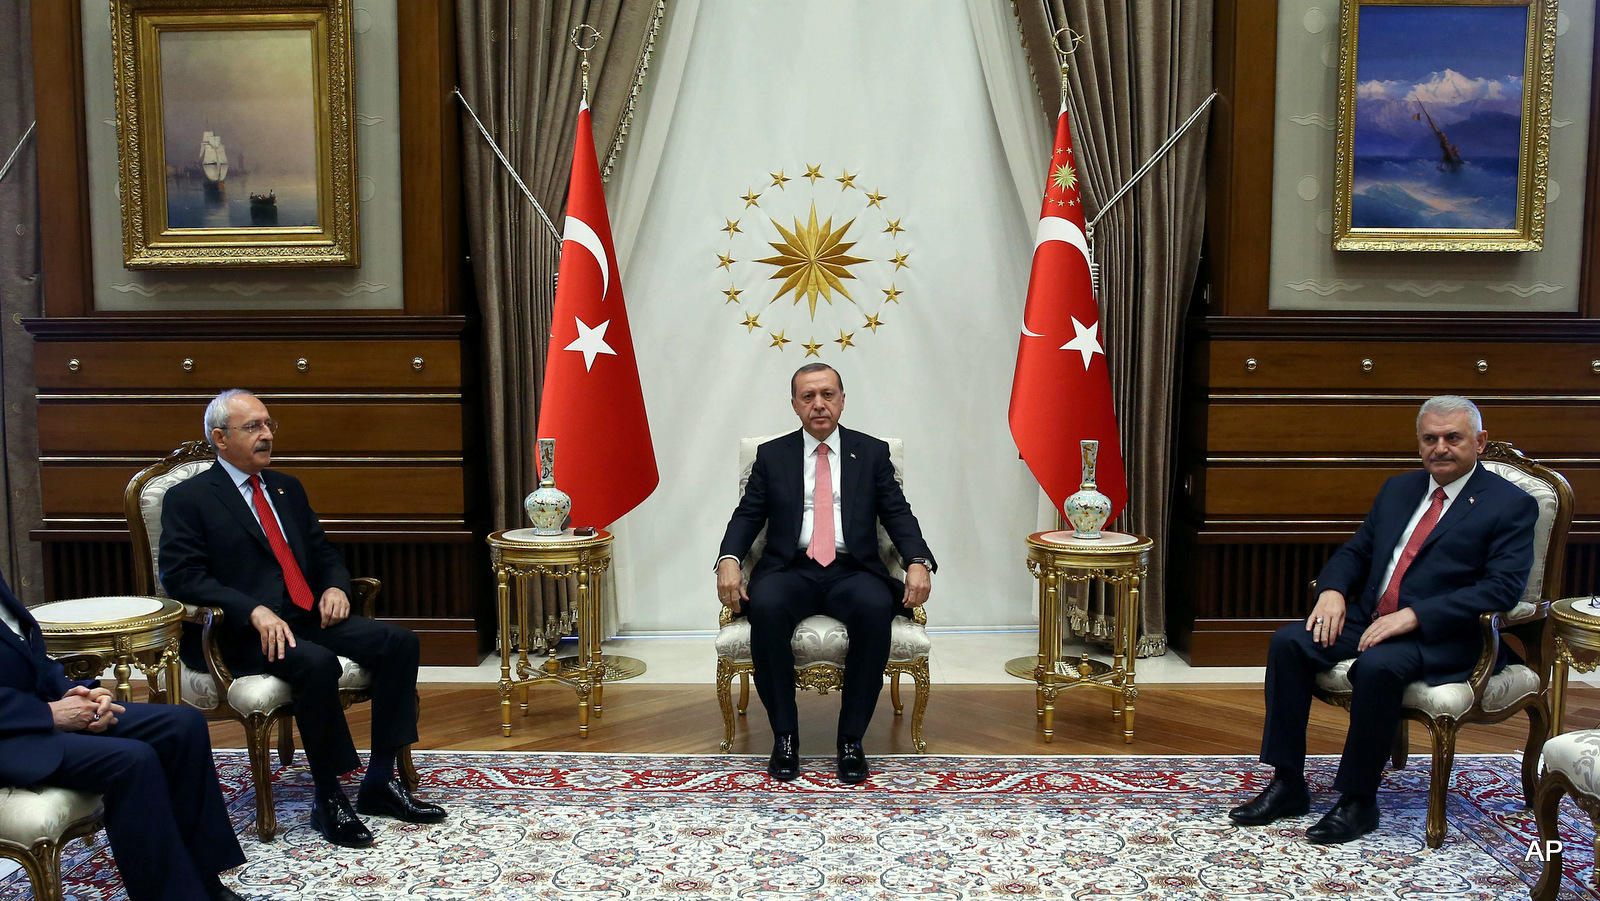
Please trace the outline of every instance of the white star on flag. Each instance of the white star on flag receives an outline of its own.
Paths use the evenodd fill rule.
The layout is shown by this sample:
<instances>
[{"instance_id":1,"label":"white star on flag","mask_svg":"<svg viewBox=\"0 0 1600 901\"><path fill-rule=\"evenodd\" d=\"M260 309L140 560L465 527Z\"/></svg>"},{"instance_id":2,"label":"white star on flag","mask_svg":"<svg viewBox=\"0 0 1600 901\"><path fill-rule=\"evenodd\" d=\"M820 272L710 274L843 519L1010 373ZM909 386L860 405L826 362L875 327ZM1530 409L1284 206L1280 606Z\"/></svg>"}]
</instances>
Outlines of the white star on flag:
<instances>
[{"instance_id":1,"label":"white star on flag","mask_svg":"<svg viewBox=\"0 0 1600 901\"><path fill-rule=\"evenodd\" d=\"M608 320L593 328L588 327L581 319L575 317L575 322L580 336L564 348L565 350L583 352L586 372L591 370L595 357L602 354L617 355L617 351L604 342L604 335L610 324Z\"/></svg>"},{"instance_id":2,"label":"white star on flag","mask_svg":"<svg viewBox=\"0 0 1600 901\"><path fill-rule=\"evenodd\" d=\"M1085 326L1073 316L1072 321L1076 334L1074 338L1059 349L1064 350L1074 350L1081 353L1085 369L1088 370L1092 356L1096 353L1105 354L1097 336L1098 330L1098 321L1089 326Z\"/></svg>"}]
</instances>

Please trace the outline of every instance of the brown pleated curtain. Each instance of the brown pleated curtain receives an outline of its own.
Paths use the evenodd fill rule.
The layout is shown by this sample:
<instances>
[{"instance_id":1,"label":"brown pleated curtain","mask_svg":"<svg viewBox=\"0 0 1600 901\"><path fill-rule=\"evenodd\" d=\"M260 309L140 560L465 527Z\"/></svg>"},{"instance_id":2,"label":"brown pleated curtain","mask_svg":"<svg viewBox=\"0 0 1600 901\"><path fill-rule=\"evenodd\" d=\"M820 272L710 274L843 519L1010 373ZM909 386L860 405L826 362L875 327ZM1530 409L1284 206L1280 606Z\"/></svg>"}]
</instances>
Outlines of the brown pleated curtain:
<instances>
[{"instance_id":1,"label":"brown pleated curtain","mask_svg":"<svg viewBox=\"0 0 1600 901\"><path fill-rule=\"evenodd\" d=\"M1141 601L1140 656L1165 652L1165 605L1183 325L1197 274L1204 223L1205 132L1203 119L1141 183L1107 212L1094 229L1094 253L1100 268L1099 302L1131 498L1116 527L1153 537L1155 546ZM1039 89L1042 114L1053 124L1060 107L1062 78L1051 35L1066 26L1087 40L1072 57L1066 89L1087 214L1091 218L1211 92L1212 0L1013 0L1026 52ZM1074 632L1108 638L1111 626L1102 605L1092 602L1085 612L1071 617Z\"/></svg>"},{"instance_id":2,"label":"brown pleated curtain","mask_svg":"<svg viewBox=\"0 0 1600 901\"><path fill-rule=\"evenodd\" d=\"M11 168L0 182L0 405L0 450L4 469L0 479L0 539L4 549L0 556L9 585L26 605L44 602L41 547L27 537L42 521L32 340L18 320L41 315L41 295L36 138L22 141L34 119L32 60L29 40L11 40L12 51L0 53L0 167L22 142ZM0 0L0 33L26 36L31 33L28 0Z\"/></svg>"},{"instance_id":3,"label":"brown pleated curtain","mask_svg":"<svg viewBox=\"0 0 1600 901\"><path fill-rule=\"evenodd\" d=\"M569 39L574 27L586 23L604 36L589 54L589 100L603 175L608 176L628 127L665 9L664 0L457 0L460 91L558 230L563 227L582 82L581 54ZM484 402L493 523L497 530L525 525L521 501L537 484L537 420L553 306L560 242L523 194L464 110L462 130L465 198L472 269L482 321ZM548 581L528 586L535 593L533 623L549 623L570 610L568 584Z\"/></svg>"}]
</instances>

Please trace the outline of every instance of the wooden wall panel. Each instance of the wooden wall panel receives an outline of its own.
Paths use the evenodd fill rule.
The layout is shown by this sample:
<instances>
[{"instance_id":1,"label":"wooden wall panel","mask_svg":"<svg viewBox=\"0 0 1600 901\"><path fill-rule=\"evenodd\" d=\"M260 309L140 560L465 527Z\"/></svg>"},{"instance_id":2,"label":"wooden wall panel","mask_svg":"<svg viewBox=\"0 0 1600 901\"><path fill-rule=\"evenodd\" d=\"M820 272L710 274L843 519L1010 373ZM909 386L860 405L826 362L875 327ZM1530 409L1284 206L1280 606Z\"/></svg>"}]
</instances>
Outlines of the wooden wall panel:
<instances>
[{"instance_id":1,"label":"wooden wall panel","mask_svg":"<svg viewBox=\"0 0 1600 901\"><path fill-rule=\"evenodd\" d=\"M1203 448L1208 455L1253 454L1364 455L1398 456L1417 453L1414 428L1416 413L1423 398L1380 398L1319 401L1312 399L1262 400L1213 397L1204 407ZM1594 454L1600 430L1600 405L1587 401L1553 403L1512 399L1478 400L1486 428L1492 439L1508 441L1532 457Z\"/></svg>"},{"instance_id":2,"label":"wooden wall panel","mask_svg":"<svg viewBox=\"0 0 1600 901\"><path fill-rule=\"evenodd\" d=\"M459 520L464 513L462 474L459 465L403 465L307 464L290 459L275 462L274 468L301 480L319 515L326 518L401 517L408 518L449 516ZM151 461L131 463L45 463L41 468L41 484L47 517L67 515L103 514L122 519L123 492L132 476Z\"/></svg>"},{"instance_id":3,"label":"wooden wall panel","mask_svg":"<svg viewBox=\"0 0 1600 901\"><path fill-rule=\"evenodd\" d=\"M307 391L335 387L341 390L396 388L411 391L458 387L462 382L460 342L437 340L305 340L275 341L76 341L40 342L36 348L36 372L40 391L104 391L108 389L167 389L212 394L229 387Z\"/></svg>"},{"instance_id":4,"label":"wooden wall panel","mask_svg":"<svg viewBox=\"0 0 1600 901\"><path fill-rule=\"evenodd\" d=\"M1487 341L1388 342L1363 339L1315 341L1243 341L1213 340L1209 349L1209 388L1218 392L1348 391L1379 394L1397 391L1426 396L1442 392L1473 396L1506 392L1600 393L1600 349L1588 343L1499 343Z\"/></svg>"},{"instance_id":5,"label":"wooden wall panel","mask_svg":"<svg viewBox=\"0 0 1600 901\"><path fill-rule=\"evenodd\" d=\"M355 401L281 400L264 391L259 395L281 427L275 437L275 452L288 456L370 453L373 447L383 448L386 454L461 455L464 447L463 412L459 402L431 403L405 399L376 399ZM175 400L79 401L69 396L42 397L39 409L39 450L44 457L142 453L152 460L169 452L182 442L203 437L202 413L207 399L196 396Z\"/></svg>"}]
</instances>

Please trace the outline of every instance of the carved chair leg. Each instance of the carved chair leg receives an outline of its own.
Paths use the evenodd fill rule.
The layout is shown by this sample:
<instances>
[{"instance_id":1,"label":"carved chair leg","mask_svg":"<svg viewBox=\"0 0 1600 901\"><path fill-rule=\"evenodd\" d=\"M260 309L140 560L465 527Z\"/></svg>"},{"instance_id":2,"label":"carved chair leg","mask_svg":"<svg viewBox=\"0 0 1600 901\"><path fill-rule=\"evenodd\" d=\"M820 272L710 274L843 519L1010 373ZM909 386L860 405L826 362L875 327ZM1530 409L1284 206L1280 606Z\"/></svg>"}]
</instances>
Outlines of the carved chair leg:
<instances>
[{"instance_id":1,"label":"carved chair leg","mask_svg":"<svg viewBox=\"0 0 1600 901\"><path fill-rule=\"evenodd\" d=\"M269 842L275 838L277 826L272 788L271 737L273 727L283 722L282 718L256 714L245 724L247 748L256 798L258 841Z\"/></svg>"},{"instance_id":2,"label":"carved chair leg","mask_svg":"<svg viewBox=\"0 0 1600 901\"><path fill-rule=\"evenodd\" d=\"M292 715L284 713L277 717L279 731L278 742L278 754L280 765L287 766L292 764L295 752L295 741Z\"/></svg>"},{"instance_id":3,"label":"carved chair leg","mask_svg":"<svg viewBox=\"0 0 1600 901\"><path fill-rule=\"evenodd\" d=\"M31 848L32 853L23 858L21 862L28 877L35 901L62 901L63 893L60 871L60 861L63 843L41 842Z\"/></svg>"},{"instance_id":4,"label":"carved chair leg","mask_svg":"<svg viewBox=\"0 0 1600 901\"><path fill-rule=\"evenodd\" d=\"M1428 846L1435 849L1441 847L1446 830L1446 800L1453 763L1458 725L1454 719L1446 717L1432 719L1429 725L1433 747L1425 838Z\"/></svg>"},{"instance_id":5,"label":"carved chair leg","mask_svg":"<svg viewBox=\"0 0 1600 901\"><path fill-rule=\"evenodd\" d=\"M745 715L748 707L750 688L750 682L749 675L745 673L740 673L740 691L737 709L738 714L741 716Z\"/></svg>"},{"instance_id":6,"label":"carved chair leg","mask_svg":"<svg viewBox=\"0 0 1600 901\"><path fill-rule=\"evenodd\" d=\"M1531 893L1531 901L1555 901L1563 875L1562 855L1559 847L1548 843L1559 838L1558 819L1560 801L1566 789L1562 779L1546 777L1537 787L1532 805L1540 847L1554 849L1543 862L1541 874Z\"/></svg>"},{"instance_id":7,"label":"carved chair leg","mask_svg":"<svg viewBox=\"0 0 1600 901\"><path fill-rule=\"evenodd\" d=\"M734 735L734 714L731 696L731 683L733 676L731 669L725 658L718 657L717 685L718 697L724 728L724 736L720 746L723 754L730 751ZM741 691L741 713L743 708L743 695L747 688ZM742 685L747 685L747 678L741 674Z\"/></svg>"},{"instance_id":8,"label":"carved chair leg","mask_svg":"<svg viewBox=\"0 0 1600 901\"><path fill-rule=\"evenodd\" d=\"M1532 807L1534 800L1534 795L1538 781L1538 765L1544 745L1549 736L1551 719L1545 699L1539 696L1527 709L1529 720L1529 734L1522 761L1522 771L1524 802L1525 806Z\"/></svg>"},{"instance_id":9,"label":"carved chair leg","mask_svg":"<svg viewBox=\"0 0 1600 901\"><path fill-rule=\"evenodd\" d=\"M897 669L889 672L890 682L890 693L893 710L896 716L901 716L903 713L903 706L900 693L900 673Z\"/></svg>"},{"instance_id":10,"label":"carved chair leg","mask_svg":"<svg viewBox=\"0 0 1600 901\"><path fill-rule=\"evenodd\" d=\"M928 700L930 685L928 658L924 657L917 660L915 666L911 672L915 688L915 693L912 717L912 732L913 744L919 753L926 753L927 744L923 737L922 729L923 719Z\"/></svg>"},{"instance_id":11,"label":"carved chair leg","mask_svg":"<svg viewBox=\"0 0 1600 901\"><path fill-rule=\"evenodd\" d=\"M1408 763L1409 745L1409 721L1402 719L1397 726L1391 749L1391 761L1394 769L1404 769Z\"/></svg>"},{"instance_id":12,"label":"carved chair leg","mask_svg":"<svg viewBox=\"0 0 1600 901\"><path fill-rule=\"evenodd\" d=\"M403 783L408 790L415 791L419 788L420 780L412 756L412 750L410 746L403 746L397 755L398 767L398 773Z\"/></svg>"}]
</instances>

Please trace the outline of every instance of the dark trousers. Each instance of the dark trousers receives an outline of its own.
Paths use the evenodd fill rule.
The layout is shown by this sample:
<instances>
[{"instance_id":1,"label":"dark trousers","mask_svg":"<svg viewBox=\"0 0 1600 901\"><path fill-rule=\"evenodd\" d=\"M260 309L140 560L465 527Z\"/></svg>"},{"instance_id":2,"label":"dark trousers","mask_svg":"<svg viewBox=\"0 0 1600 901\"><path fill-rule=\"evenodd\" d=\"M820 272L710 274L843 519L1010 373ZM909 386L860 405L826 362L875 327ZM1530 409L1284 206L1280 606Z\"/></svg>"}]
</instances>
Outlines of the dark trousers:
<instances>
[{"instance_id":1,"label":"dark trousers","mask_svg":"<svg viewBox=\"0 0 1600 901\"><path fill-rule=\"evenodd\" d=\"M220 872L246 862L228 817L216 775L206 720L197 709L181 706L128 704L116 723L103 733L62 733L67 751L58 769L43 780L43 784L97 793L103 797L105 831L130 901L204 901L209 897L204 884Z\"/></svg>"},{"instance_id":2,"label":"dark trousers","mask_svg":"<svg viewBox=\"0 0 1600 901\"><path fill-rule=\"evenodd\" d=\"M1415 632L1390 638L1358 654L1357 645L1369 623L1347 621L1340 638L1328 649L1317 645L1302 623L1288 624L1273 633L1266 676L1266 718L1261 755L1262 762L1294 772L1302 772L1306 753L1306 734L1315 675L1346 659L1357 658L1350 671L1352 691L1349 729L1334 786L1340 792L1366 797L1376 794L1399 722L1402 697L1407 685L1423 676L1423 660Z\"/></svg>"},{"instance_id":3,"label":"dark trousers","mask_svg":"<svg viewBox=\"0 0 1600 901\"><path fill-rule=\"evenodd\" d=\"M420 652L417 636L408 629L355 615L324 630L317 610L304 611L292 606L280 613L289 624L296 638L296 646L288 649L282 659L268 663L261 654L259 644L244 650L254 663L242 672L265 672L289 683L298 725L313 776L323 781L349 772L361 766L337 692L341 669L337 656L348 657L372 673L372 749L391 752L416 742L416 686Z\"/></svg>"},{"instance_id":4,"label":"dark trousers","mask_svg":"<svg viewBox=\"0 0 1600 901\"><path fill-rule=\"evenodd\" d=\"M756 686L775 734L798 732L793 653L790 643L794 629L804 618L821 613L844 622L849 635L838 729L838 735L859 738L865 734L878 699L889 654L891 627L896 605L888 583L860 566L851 556L841 555L827 568L802 555L785 568L767 574L749 585L749 618L752 636L752 659Z\"/></svg>"}]
</instances>

